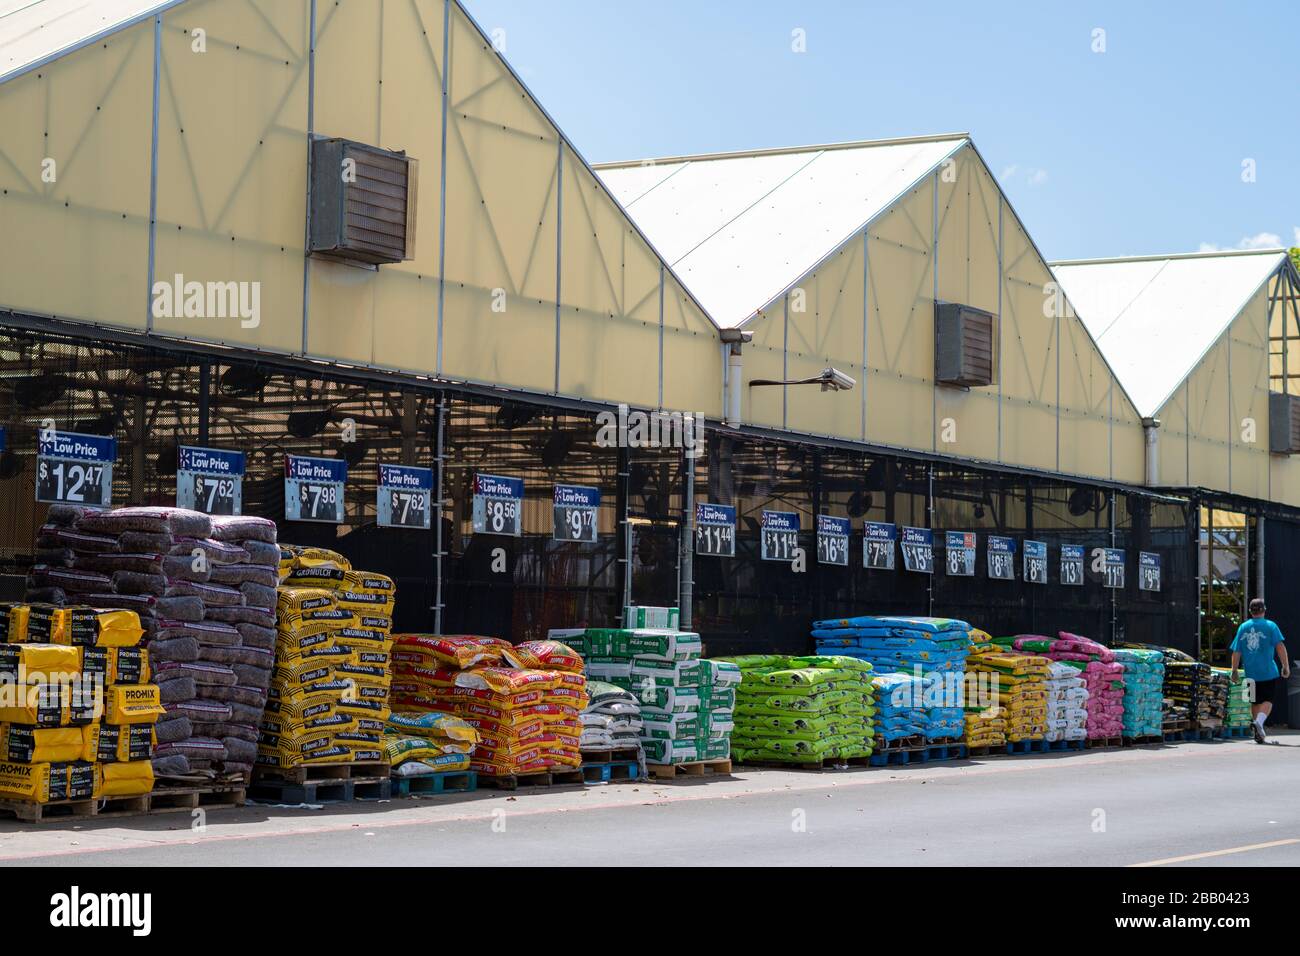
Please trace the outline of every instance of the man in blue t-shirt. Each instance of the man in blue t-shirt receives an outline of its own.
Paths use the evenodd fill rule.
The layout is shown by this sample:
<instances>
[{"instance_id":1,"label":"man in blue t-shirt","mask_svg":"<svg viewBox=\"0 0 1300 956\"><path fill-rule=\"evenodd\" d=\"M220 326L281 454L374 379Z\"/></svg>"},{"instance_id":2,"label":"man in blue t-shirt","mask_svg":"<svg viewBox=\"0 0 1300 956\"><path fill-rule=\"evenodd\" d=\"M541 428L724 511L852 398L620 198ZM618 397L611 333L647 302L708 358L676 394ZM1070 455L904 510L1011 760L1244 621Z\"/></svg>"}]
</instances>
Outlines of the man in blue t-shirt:
<instances>
[{"instance_id":1,"label":"man in blue t-shirt","mask_svg":"<svg viewBox=\"0 0 1300 956\"><path fill-rule=\"evenodd\" d=\"M1262 599L1254 598L1249 603L1250 619L1242 623L1231 645L1232 682L1237 683L1239 669L1244 664L1245 677L1252 683L1254 690L1252 708L1254 720L1252 728L1256 743L1266 743L1264 725L1272 709L1272 701L1278 678L1290 678L1289 660L1283 636L1275 623L1265 617L1265 605Z\"/></svg>"}]
</instances>

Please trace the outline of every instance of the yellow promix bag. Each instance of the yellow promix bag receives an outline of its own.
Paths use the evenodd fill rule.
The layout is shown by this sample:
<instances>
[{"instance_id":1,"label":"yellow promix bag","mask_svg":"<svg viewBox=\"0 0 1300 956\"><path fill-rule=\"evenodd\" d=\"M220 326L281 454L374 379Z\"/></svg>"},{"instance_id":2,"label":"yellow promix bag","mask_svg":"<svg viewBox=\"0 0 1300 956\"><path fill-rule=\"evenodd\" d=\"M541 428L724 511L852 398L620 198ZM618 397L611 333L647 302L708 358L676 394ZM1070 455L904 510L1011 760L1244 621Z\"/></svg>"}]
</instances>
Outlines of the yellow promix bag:
<instances>
[{"instance_id":1,"label":"yellow promix bag","mask_svg":"<svg viewBox=\"0 0 1300 956\"><path fill-rule=\"evenodd\" d=\"M105 689L105 722L112 724L153 724L166 712L161 704L159 687L154 684L139 684L131 685L122 684L111 686Z\"/></svg>"},{"instance_id":2,"label":"yellow promix bag","mask_svg":"<svg viewBox=\"0 0 1300 956\"><path fill-rule=\"evenodd\" d=\"M135 761L110 763L102 766L101 771L102 781L100 795L105 797L114 796L134 796L148 793L153 789L154 777L151 760L145 759Z\"/></svg>"}]
</instances>

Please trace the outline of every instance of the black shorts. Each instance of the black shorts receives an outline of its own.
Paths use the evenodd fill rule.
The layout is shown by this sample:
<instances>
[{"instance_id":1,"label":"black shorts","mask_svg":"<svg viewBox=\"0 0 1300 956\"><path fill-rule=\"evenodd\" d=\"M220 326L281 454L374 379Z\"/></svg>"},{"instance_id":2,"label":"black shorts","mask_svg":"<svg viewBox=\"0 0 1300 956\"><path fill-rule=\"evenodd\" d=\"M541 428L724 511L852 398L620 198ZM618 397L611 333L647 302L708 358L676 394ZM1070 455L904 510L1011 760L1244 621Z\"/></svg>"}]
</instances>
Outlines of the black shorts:
<instances>
[{"instance_id":1,"label":"black shorts","mask_svg":"<svg viewBox=\"0 0 1300 956\"><path fill-rule=\"evenodd\" d=\"M1253 704L1272 703L1279 677L1267 680L1254 682L1254 697Z\"/></svg>"}]
</instances>

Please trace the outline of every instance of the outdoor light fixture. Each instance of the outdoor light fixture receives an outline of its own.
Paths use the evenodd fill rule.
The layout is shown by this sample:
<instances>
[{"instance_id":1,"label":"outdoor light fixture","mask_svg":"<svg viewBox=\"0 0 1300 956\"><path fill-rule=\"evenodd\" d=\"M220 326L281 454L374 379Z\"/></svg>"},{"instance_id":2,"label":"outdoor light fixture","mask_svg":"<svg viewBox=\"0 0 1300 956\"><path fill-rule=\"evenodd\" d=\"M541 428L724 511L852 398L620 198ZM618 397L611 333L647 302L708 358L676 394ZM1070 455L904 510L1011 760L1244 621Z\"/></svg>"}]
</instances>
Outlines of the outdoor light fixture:
<instances>
[{"instance_id":1,"label":"outdoor light fixture","mask_svg":"<svg viewBox=\"0 0 1300 956\"><path fill-rule=\"evenodd\" d=\"M761 386L773 386L819 384L822 391L850 391L856 386L856 380L850 376L832 367L826 367L818 376L797 380L767 380L757 379L749 382L750 387Z\"/></svg>"}]
</instances>

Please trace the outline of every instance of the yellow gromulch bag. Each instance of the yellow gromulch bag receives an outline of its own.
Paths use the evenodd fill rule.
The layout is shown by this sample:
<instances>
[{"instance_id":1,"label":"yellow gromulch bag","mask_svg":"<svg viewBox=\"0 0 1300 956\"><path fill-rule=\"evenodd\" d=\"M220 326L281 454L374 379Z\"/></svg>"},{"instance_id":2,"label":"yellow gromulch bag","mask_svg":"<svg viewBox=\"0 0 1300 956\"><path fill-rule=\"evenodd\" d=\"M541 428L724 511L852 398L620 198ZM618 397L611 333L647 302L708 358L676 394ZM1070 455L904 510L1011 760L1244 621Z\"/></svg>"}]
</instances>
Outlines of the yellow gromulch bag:
<instances>
[{"instance_id":1,"label":"yellow gromulch bag","mask_svg":"<svg viewBox=\"0 0 1300 956\"><path fill-rule=\"evenodd\" d=\"M154 777L151 760L146 759L134 761L103 764L101 769L102 779L101 796L136 796L148 793L153 789Z\"/></svg>"},{"instance_id":2,"label":"yellow gromulch bag","mask_svg":"<svg viewBox=\"0 0 1300 956\"><path fill-rule=\"evenodd\" d=\"M389 762L394 768L410 760L436 759L448 751L426 738L412 736L384 734L383 739L383 748Z\"/></svg>"}]
</instances>

